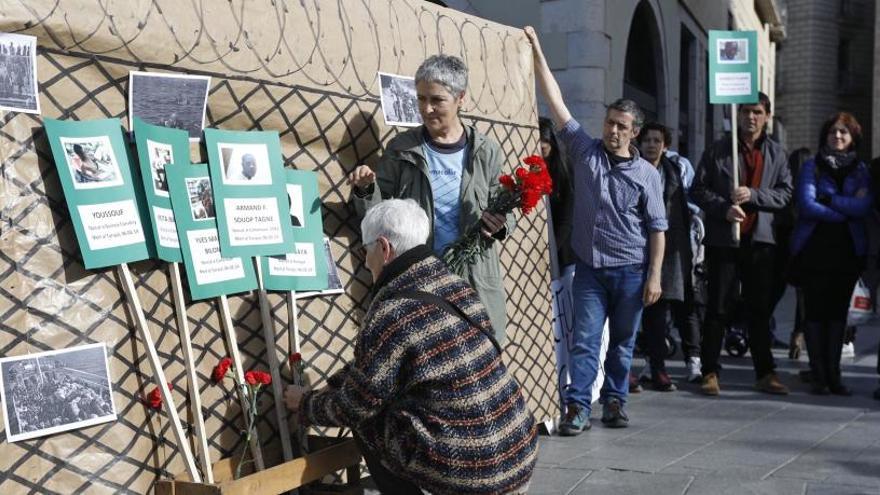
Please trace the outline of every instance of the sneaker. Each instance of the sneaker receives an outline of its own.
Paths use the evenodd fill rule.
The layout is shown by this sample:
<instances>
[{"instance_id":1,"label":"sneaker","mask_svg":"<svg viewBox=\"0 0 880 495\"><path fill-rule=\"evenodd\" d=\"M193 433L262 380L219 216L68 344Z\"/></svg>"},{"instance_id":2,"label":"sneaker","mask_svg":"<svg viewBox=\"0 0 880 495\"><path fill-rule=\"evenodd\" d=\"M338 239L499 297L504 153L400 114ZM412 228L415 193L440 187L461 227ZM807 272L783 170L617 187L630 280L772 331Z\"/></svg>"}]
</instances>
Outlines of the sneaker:
<instances>
[{"instance_id":1,"label":"sneaker","mask_svg":"<svg viewBox=\"0 0 880 495\"><path fill-rule=\"evenodd\" d=\"M603 407L603 412L601 420L606 427L613 428L624 428L628 426L628 418L619 399L615 398L610 398L605 403Z\"/></svg>"},{"instance_id":2,"label":"sneaker","mask_svg":"<svg viewBox=\"0 0 880 495\"><path fill-rule=\"evenodd\" d=\"M715 396L719 395L720 389L718 377L717 373L711 372L702 377L701 391L704 395Z\"/></svg>"},{"instance_id":3,"label":"sneaker","mask_svg":"<svg viewBox=\"0 0 880 495\"><path fill-rule=\"evenodd\" d=\"M638 379L634 374L630 373L629 376L629 393L633 394L642 392L643 388Z\"/></svg>"},{"instance_id":4,"label":"sneaker","mask_svg":"<svg viewBox=\"0 0 880 495\"><path fill-rule=\"evenodd\" d=\"M843 345L841 353L841 358L855 358L854 343L848 342Z\"/></svg>"},{"instance_id":5,"label":"sneaker","mask_svg":"<svg viewBox=\"0 0 880 495\"><path fill-rule=\"evenodd\" d=\"M589 416L585 408L574 404L568 404L566 413L559 427L559 436L576 436L583 432L591 428Z\"/></svg>"},{"instance_id":6,"label":"sneaker","mask_svg":"<svg viewBox=\"0 0 880 495\"><path fill-rule=\"evenodd\" d=\"M675 391L678 389L667 372L664 370L652 374L651 385L654 390L664 392L670 392Z\"/></svg>"},{"instance_id":7,"label":"sneaker","mask_svg":"<svg viewBox=\"0 0 880 495\"><path fill-rule=\"evenodd\" d=\"M701 367L701 361L700 357L689 357L686 362L687 370L687 381L690 383L696 383L700 382L702 378Z\"/></svg>"},{"instance_id":8,"label":"sneaker","mask_svg":"<svg viewBox=\"0 0 880 495\"><path fill-rule=\"evenodd\" d=\"M778 376L774 373L769 373L757 381L755 385L755 389L761 392L776 395L785 395L789 394L789 389L780 381Z\"/></svg>"}]
</instances>

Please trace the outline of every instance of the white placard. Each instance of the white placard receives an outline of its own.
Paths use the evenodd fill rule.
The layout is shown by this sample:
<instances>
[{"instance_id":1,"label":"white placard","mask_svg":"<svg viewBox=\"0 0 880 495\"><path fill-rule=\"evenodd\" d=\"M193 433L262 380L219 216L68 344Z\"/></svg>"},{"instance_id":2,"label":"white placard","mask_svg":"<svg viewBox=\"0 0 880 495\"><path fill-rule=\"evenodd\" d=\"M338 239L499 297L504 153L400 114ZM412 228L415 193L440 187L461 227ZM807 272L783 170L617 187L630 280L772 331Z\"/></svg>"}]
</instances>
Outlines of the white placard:
<instances>
[{"instance_id":1,"label":"white placard","mask_svg":"<svg viewBox=\"0 0 880 495\"><path fill-rule=\"evenodd\" d=\"M245 274L241 258L221 258L219 240L217 229L210 228L208 229L192 230L187 233L195 271L195 277L198 284L203 285L216 283L243 278Z\"/></svg>"},{"instance_id":2,"label":"white placard","mask_svg":"<svg viewBox=\"0 0 880 495\"><path fill-rule=\"evenodd\" d=\"M274 276L303 277L313 277L317 275L314 248L313 243L294 243L295 252L287 254L284 258L276 257L268 257L269 273Z\"/></svg>"},{"instance_id":3,"label":"white placard","mask_svg":"<svg viewBox=\"0 0 880 495\"><path fill-rule=\"evenodd\" d=\"M78 206L78 211L82 221L84 231L90 250L100 250L141 243L145 242L144 234L138 210L133 200L124 200L119 202L102 203Z\"/></svg>"},{"instance_id":4,"label":"white placard","mask_svg":"<svg viewBox=\"0 0 880 495\"><path fill-rule=\"evenodd\" d=\"M716 94L719 96L735 96L750 95L752 91L751 80L751 74L747 72L738 73L722 72L715 73L715 82Z\"/></svg>"},{"instance_id":5,"label":"white placard","mask_svg":"<svg viewBox=\"0 0 880 495\"><path fill-rule=\"evenodd\" d=\"M171 209L154 206L153 210L156 228L158 235L158 241L161 247L176 249L180 248L176 227L174 214Z\"/></svg>"},{"instance_id":6,"label":"white placard","mask_svg":"<svg viewBox=\"0 0 880 495\"><path fill-rule=\"evenodd\" d=\"M227 216L227 223L229 238L231 246L247 246L269 244L277 244L283 242L283 235L280 223L279 211L277 201L273 198L224 198L224 205Z\"/></svg>"}]
</instances>

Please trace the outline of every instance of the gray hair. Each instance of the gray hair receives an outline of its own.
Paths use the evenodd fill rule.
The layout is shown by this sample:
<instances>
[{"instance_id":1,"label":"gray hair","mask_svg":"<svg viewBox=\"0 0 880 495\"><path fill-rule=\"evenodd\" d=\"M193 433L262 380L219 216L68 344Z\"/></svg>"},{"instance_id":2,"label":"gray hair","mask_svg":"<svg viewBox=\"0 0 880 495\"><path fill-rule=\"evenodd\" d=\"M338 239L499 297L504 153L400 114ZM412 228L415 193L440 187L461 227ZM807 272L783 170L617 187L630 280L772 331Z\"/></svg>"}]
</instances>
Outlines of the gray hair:
<instances>
[{"instance_id":1,"label":"gray hair","mask_svg":"<svg viewBox=\"0 0 880 495\"><path fill-rule=\"evenodd\" d=\"M415 247L426 243L430 232L430 223L426 212L412 199L390 199L382 201L368 209L361 223L362 241L365 246L374 242L381 236L388 240L398 255Z\"/></svg>"},{"instance_id":2,"label":"gray hair","mask_svg":"<svg viewBox=\"0 0 880 495\"><path fill-rule=\"evenodd\" d=\"M640 128L644 125L645 117L643 112L637 103L632 100L622 98L615 101L608 106L608 111L615 110L624 113L628 113L633 116L633 128Z\"/></svg>"},{"instance_id":3,"label":"gray hair","mask_svg":"<svg viewBox=\"0 0 880 495\"><path fill-rule=\"evenodd\" d=\"M422 63L416 72L415 77L415 83L423 82L436 83L443 85L452 95L457 97L466 90L468 83L468 69L464 62L457 56L440 54L431 56Z\"/></svg>"}]
</instances>

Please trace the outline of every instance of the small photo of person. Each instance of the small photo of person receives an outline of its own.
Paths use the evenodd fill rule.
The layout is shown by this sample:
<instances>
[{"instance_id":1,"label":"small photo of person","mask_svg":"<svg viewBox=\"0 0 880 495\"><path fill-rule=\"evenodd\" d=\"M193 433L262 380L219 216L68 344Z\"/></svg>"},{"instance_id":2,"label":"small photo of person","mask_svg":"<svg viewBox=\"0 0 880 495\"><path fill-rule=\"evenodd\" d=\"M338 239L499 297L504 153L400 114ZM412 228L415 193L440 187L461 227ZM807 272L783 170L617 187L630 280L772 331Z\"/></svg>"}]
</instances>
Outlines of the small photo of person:
<instances>
[{"instance_id":1,"label":"small photo of person","mask_svg":"<svg viewBox=\"0 0 880 495\"><path fill-rule=\"evenodd\" d=\"M147 146L150 163L150 168L154 192L156 195L168 197L168 191L165 167L172 163L172 149L169 145L147 140Z\"/></svg>"},{"instance_id":2,"label":"small photo of person","mask_svg":"<svg viewBox=\"0 0 880 495\"><path fill-rule=\"evenodd\" d=\"M130 126L133 126L134 117L138 117L150 124L187 131L191 141L199 141L204 125L207 98L210 85L210 77L179 74L140 72L132 71L129 78L129 108Z\"/></svg>"},{"instance_id":3,"label":"small photo of person","mask_svg":"<svg viewBox=\"0 0 880 495\"><path fill-rule=\"evenodd\" d=\"M36 67L36 37L7 33L0 33L0 110L6 110L36 114L40 113Z\"/></svg>"},{"instance_id":4,"label":"small photo of person","mask_svg":"<svg viewBox=\"0 0 880 495\"><path fill-rule=\"evenodd\" d=\"M216 216L210 179L206 177L192 178L186 179L187 190L191 208L192 217L194 221L199 221L212 220Z\"/></svg>"},{"instance_id":5,"label":"small photo of person","mask_svg":"<svg viewBox=\"0 0 880 495\"><path fill-rule=\"evenodd\" d=\"M302 186L297 184L287 184L287 192L289 197L291 222L293 227L305 227L305 219L302 192Z\"/></svg>"},{"instance_id":6,"label":"small photo of person","mask_svg":"<svg viewBox=\"0 0 880 495\"><path fill-rule=\"evenodd\" d=\"M229 185L271 185L272 179L267 147L266 144L218 143L218 147L223 169L223 183Z\"/></svg>"},{"instance_id":7,"label":"small photo of person","mask_svg":"<svg viewBox=\"0 0 880 495\"><path fill-rule=\"evenodd\" d=\"M98 136L83 138L61 138L61 143L64 148L68 167L70 171L73 184L75 189L95 189L108 187L119 186L123 184L122 175L108 136Z\"/></svg>"},{"instance_id":8,"label":"small photo of person","mask_svg":"<svg viewBox=\"0 0 880 495\"><path fill-rule=\"evenodd\" d=\"M422 124L421 116L419 112L414 78L379 72L381 104L386 125L405 126L417 126Z\"/></svg>"},{"instance_id":9,"label":"small photo of person","mask_svg":"<svg viewBox=\"0 0 880 495\"><path fill-rule=\"evenodd\" d=\"M719 39L717 42L718 64L730 64L734 63L739 64L744 63L748 63L748 39Z\"/></svg>"}]
</instances>

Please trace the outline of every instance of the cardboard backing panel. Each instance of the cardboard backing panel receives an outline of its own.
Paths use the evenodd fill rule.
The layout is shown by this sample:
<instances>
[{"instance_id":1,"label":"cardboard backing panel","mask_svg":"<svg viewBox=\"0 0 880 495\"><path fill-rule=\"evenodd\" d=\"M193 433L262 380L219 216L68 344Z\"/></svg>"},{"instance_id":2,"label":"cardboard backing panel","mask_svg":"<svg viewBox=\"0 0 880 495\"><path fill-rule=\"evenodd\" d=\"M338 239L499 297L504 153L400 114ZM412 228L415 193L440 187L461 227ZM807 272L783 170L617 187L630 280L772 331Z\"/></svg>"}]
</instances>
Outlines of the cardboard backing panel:
<instances>
[{"instance_id":1,"label":"cardboard backing panel","mask_svg":"<svg viewBox=\"0 0 880 495\"><path fill-rule=\"evenodd\" d=\"M470 67L469 101L463 117L501 145L509 168L538 149L529 47L518 31L415 0L286 2L265 0L156 1L41 0L0 4L0 31L38 36L38 70L43 116L79 120L114 117L127 126L127 84L131 69L212 75L206 125L233 130L279 130L286 167L318 171L324 224L346 290L344 295L299 300L299 323L310 382L318 385L350 358L358 324L365 310L370 276L357 252L358 222L349 203L345 174L360 163L375 164L384 144L400 130L384 126L378 97L376 70L412 75L425 56L442 51L463 56ZM143 346L136 337L115 269L84 271L40 116L0 111L0 355L7 356L106 341L118 421L43 438L10 443L0 434L0 493L146 493L157 479L184 471L165 414L149 411L139 400L153 385ZM545 215L542 207L528 217L519 218L517 230L501 247L510 321L505 358L539 420L554 416L556 392ZM226 353L216 301L189 303L188 310L212 460L240 453L241 411L228 383L218 387L209 381L212 367ZM148 260L132 266L149 325L185 427L192 421L166 263ZM266 351L255 293L229 297L246 368L266 369ZM288 353L286 296L270 293L276 336L274 349L283 363ZM263 393L260 434L266 452L279 451L272 395ZM193 148L193 160L203 159L204 151Z\"/></svg>"}]
</instances>

